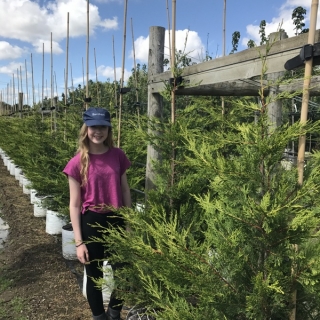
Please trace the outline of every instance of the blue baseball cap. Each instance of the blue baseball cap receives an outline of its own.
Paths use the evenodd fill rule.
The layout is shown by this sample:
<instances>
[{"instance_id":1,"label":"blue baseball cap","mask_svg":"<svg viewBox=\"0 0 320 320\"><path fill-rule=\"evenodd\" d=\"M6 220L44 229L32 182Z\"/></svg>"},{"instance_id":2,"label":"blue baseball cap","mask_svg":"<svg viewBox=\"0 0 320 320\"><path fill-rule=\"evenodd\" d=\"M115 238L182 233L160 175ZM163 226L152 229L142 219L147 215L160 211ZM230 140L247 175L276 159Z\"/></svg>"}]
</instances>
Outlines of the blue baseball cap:
<instances>
[{"instance_id":1,"label":"blue baseball cap","mask_svg":"<svg viewBox=\"0 0 320 320\"><path fill-rule=\"evenodd\" d=\"M94 126L107 126L111 127L111 123L110 114L107 110L102 108L90 107L84 112L83 116L83 120L85 124L89 127Z\"/></svg>"}]
</instances>

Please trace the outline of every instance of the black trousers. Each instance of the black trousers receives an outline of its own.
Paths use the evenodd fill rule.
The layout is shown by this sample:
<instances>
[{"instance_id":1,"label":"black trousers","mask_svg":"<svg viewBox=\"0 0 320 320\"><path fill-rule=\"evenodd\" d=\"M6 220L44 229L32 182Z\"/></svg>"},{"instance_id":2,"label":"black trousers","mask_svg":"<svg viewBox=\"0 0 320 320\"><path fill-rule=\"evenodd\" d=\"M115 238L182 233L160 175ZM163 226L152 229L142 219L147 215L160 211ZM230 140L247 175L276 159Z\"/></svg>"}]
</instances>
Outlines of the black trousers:
<instances>
[{"instance_id":1,"label":"black trousers","mask_svg":"<svg viewBox=\"0 0 320 320\"><path fill-rule=\"evenodd\" d=\"M89 254L90 263L85 265L87 277L87 288L86 286L87 299L93 315L97 316L102 314L105 312L101 288L97 287L93 279L98 279L103 278L103 272L102 270L103 260L107 260L111 252L107 252L103 243L97 242L93 242L86 244ZM102 234L101 230L103 230L105 235L105 230L94 225L98 224L105 228L118 227L125 228L125 224L122 218L117 216L113 213L98 213L91 211L87 211L82 215L81 224L83 241L90 241L93 237L98 238L102 238ZM123 303L123 301L116 298L114 292L112 292L109 305L112 309L121 310ZM121 267L124 264L111 264L112 270L114 271ZM98 261L92 261L94 260L100 260Z\"/></svg>"}]
</instances>

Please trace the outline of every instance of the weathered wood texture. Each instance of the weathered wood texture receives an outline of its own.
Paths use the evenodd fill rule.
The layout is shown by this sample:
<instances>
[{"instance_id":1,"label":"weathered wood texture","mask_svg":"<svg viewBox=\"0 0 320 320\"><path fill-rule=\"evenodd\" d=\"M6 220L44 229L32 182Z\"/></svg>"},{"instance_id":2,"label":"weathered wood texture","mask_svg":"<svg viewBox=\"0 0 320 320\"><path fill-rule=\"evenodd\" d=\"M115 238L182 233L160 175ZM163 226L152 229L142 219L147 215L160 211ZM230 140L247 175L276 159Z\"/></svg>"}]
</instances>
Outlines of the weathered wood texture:
<instances>
[{"instance_id":1,"label":"weathered wood texture","mask_svg":"<svg viewBox=\"0 0 320 320\"><path fill-rule=\"evenodd\" d=\"M185 88L179 88L176 92L177 95L201 95L224 96L257 96L260 85L258 80L262 71L262 61L261 56L266 56L266 44L255 48L249 49L233 54L187 67L183 71L183 78L189 84ZM303 34L298 36L275 41L267 55L267 69L266 74L276 73L285 71L284 66L285 62L299 54L302 47L307 44L308 34ZM168 82L171 77L171 71L159 74L149 75L149 89L154 93L160 92L164 90L164 82ZM319 88L319 76L312 80L310 95L320 95ZM280 86L280 90L290 90L302 88L303 78L300 82L296 81L294 85ZM320 42L320 30L316 30L316 42ZM268 94L268 88L265 93Z\"/></svg>"},{"instance_id":2,"label":"weathered wood texture","mask_svg":"<svg viewBox=\"0 0 320 320\"><path fill-rule=\"evenodd\" d=\"M148 76L149 78L154 75L163 72L163 54L164 50L165 28L161 27L150 27L149 34L149 45L148 68ZM146 175L145 190L148 191L154 188L154 178L153 161L159 161L161 157L160 153L158 152L152 144L148 144L147 151ZM163 99L159 93L148 90L148 117L161 119L162 115L163 103L162 105ZM148 128L148 134L157 134L157 133Z\"/></svg>"}]
</instances>

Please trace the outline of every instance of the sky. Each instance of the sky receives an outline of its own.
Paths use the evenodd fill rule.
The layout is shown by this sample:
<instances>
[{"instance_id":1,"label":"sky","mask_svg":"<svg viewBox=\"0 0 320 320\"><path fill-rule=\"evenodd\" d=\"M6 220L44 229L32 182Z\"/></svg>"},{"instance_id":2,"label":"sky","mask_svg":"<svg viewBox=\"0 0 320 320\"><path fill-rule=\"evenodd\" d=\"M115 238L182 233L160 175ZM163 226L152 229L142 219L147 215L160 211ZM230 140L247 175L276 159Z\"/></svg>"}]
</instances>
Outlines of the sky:
<instances>
[{"instance_id":1,"label":"sky","mask_svg":"<svg viewBox=\"0 0 320 320\"><path fill-rule=\"evenodd\" d=\"M69 14L68 90L86 83L87 9L87 0L0 0L0 98L10 104L17 99L18 90L24 93L24 103L31 104L40 100L44 91L44 96L58 96L61 100L61 95L65 90L65 77L67 50L67 18ZM89 78L95 81L114 81L114 73L118 82L122 75L122 68L124 64L124 80L126 80L134 67L134 57L137 64L143 65L148 63L149 29L153 26L160 26L168 30L172 27L172 0L89 0ZM286 31L289 37L293 37L295 32L291 16L294 8L301 6L307 10L305 17L306 27L309 27L311 0L226 0L225 54L229 54L232 49L232 34L236 31L240 31L239 51L246 49L249 38L260 44L259 27L261 20L266 20L266 35L278 30L279 26ZM176 48L183 51L197 63L203 61L207 52L213 59L223 55L223 30L224 0L176 0ZM168 31L166 31L165 54L168 58L169 50ZM317 19L317 30L320 25L320 19ZM13 97L13 83L15 89Z\"/></svg>"}]
</instances>

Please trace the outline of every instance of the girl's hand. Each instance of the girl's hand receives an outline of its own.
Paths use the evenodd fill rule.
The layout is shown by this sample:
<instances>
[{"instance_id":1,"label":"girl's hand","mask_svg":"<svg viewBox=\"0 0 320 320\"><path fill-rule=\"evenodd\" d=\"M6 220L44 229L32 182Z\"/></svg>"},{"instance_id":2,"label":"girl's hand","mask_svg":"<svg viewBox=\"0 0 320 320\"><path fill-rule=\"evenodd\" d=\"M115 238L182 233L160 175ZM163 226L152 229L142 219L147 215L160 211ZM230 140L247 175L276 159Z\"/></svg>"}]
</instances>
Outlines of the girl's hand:
<instances>
[{"instance_id":1,"label":"girl's hand","mask_svg":"<svg viewBox=\"0 0 320 320\"><path fill-rule=\"evenodd\" d=\"M76 251L78 260L83 264L89 263L89 256L87 248L85 244L84 243L77 247L76 246Z\"/></svg>"}]
</instances>

